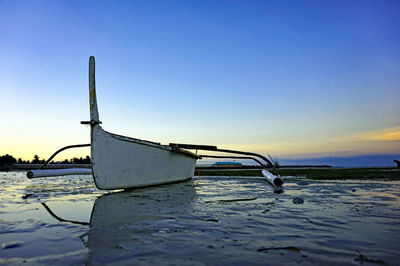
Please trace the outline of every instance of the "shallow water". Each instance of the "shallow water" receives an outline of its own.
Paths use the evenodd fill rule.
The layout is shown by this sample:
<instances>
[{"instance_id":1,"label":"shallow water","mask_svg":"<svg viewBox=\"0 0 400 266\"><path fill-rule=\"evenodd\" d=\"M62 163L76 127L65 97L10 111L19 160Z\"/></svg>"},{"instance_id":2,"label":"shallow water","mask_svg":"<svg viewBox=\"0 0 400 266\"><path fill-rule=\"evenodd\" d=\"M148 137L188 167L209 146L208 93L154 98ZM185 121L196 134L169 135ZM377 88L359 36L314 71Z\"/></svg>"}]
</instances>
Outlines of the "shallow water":
<instances>
[{"instance_id":1,"label":"shallow water","mask_svg":"<svg viewBox=\"0 0 400 266\"><path fill-rule=\"evenodd\" d=\"M299 180L287 179L283 191L275 191L261 178L219 177L196 177L188 182L112 193L96 190L90 176L76 176L28 180L22 172L0 172L0 245L0 264L110 264L152 264L219 265L223 264L246 265L319 264L355 265L398 264L400 257L400 182L356 181L347 182Z\"/></svg>"}]
</instances>

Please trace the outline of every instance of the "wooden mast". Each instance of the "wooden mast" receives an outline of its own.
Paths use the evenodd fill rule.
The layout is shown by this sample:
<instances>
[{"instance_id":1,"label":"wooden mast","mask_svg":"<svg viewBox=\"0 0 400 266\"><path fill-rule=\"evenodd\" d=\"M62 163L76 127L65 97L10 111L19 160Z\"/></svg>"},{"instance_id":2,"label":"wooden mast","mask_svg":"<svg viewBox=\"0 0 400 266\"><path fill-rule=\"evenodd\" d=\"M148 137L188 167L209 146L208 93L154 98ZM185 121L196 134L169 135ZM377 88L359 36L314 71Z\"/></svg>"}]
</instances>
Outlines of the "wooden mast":
<instances>
[{"instance_id":1,"label":"wooden mast","mask_svg":"<svg viewBox=\"0 0 400 266\"><path fill-rule=\"evenodd\" d=\"M90 56L89 61L89 91L90 111L90 122L92 126L93 126L100 123L99 118L96 95L95 76L95 60L94 56Z\"/></svg>"}]
</instances>

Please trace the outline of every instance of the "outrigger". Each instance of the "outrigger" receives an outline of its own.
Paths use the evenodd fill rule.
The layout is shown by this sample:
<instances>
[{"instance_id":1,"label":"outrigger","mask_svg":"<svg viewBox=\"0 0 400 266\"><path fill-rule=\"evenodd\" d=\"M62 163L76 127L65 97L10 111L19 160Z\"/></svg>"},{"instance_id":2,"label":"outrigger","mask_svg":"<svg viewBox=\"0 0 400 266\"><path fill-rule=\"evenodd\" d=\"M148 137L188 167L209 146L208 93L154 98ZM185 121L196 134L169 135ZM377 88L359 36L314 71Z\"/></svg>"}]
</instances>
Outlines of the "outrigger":
<instances>
[{"instance_id":1,"label":"outrigger","mask_svg":"<svg viewBox=\"0 0 400 266\"><path fill-rule=\"evenodd\" d=\"M109 190L151 186L183 181L193 177L197 160L204 158L230 158L251 159L257 162L261 167L266 180L275 187L280 187L284 184L282 178L269 172L268 169L274 169L275 165L266 157L256 153L225 149L220 149L215 146L190 144L172 143L165 145L155 142L118 135L105 131L100 125L99 115L97 105L95 78L95 59L92 55L89 59L89 87L90 121L82 121L81 124L90 125L91 129L91 143L66 146L57 151L37 170L28 171L27 178L34 178L52 176L83 174L91 174L98 189ZM91 169L73 169L45 170L48 163L60 152L66 149L84 147L91 146L91 157L92 165ZM198 155L189 150L217 152L228 154L238 154L244 156L224 156Z\"/></svg>"}]
</instances>

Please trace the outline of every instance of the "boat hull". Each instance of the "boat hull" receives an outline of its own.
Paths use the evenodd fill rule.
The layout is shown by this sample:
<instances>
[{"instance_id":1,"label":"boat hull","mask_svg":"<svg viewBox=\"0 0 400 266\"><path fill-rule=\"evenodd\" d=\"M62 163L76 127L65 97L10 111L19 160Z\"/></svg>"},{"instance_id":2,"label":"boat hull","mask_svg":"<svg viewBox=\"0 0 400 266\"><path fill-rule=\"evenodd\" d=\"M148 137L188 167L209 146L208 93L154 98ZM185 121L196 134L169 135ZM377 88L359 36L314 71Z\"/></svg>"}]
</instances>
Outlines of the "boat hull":
<instances>
[{"instance_id":1,"label":"boat hull","mask_svg":"<svg viewBox=\"0 0 400 266\"><path fill-rule=\"evenodd\" d=\"M155 185L177 182L193 178L197 157L196 155L185 152L174 151L171 147L141 140L116 135L105 131L98 125L92 127L92 143L91 148L93 175L96 187L100 189L119 189L150 186Z\"/></svg>"}]
</instances>

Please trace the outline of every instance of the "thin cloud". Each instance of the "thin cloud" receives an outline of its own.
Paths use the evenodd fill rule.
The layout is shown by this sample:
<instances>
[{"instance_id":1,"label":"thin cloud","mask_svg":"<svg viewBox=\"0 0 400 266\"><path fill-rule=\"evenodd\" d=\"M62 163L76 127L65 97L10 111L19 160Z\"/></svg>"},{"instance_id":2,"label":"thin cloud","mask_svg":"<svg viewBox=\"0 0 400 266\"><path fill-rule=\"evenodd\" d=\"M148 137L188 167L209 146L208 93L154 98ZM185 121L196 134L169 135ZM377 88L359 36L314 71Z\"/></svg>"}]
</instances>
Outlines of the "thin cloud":
<instances>
[{"instance_id":1,"label":"thin cloud","mask_svg":"<svg viewBox=\"0 0 400 266\"><path fill-rule=\"evenodd\" d=\"M385 129L376 131L366 132L362 134L358 137L359 140L364 141L393 141L400 140L400 127L395 127L393 128Z\"/></svg>"}]
</instances>

